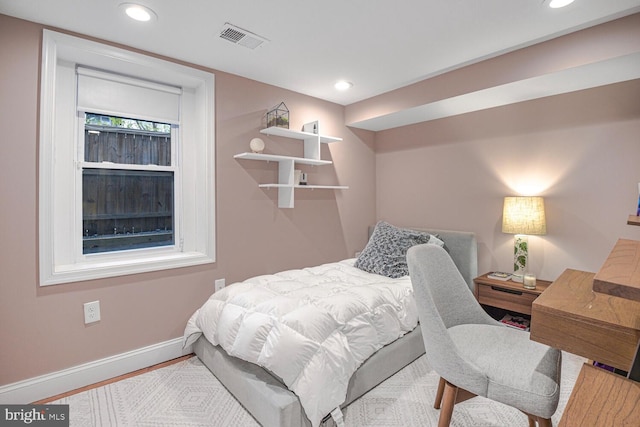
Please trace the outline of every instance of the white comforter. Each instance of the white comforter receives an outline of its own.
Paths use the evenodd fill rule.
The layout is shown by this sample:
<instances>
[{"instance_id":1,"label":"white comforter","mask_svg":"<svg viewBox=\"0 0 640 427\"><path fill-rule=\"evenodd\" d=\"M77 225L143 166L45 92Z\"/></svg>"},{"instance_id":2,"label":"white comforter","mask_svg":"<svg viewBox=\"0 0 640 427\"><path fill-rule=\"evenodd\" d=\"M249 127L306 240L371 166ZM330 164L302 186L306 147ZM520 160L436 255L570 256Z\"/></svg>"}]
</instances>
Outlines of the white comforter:
<instances>
[{"instance_id":1,"label":"white comforter","mask_svg":"<svg viewBox=\"0 0 640 427\"><path fill-rule=\"evenodd\" d=\"M376 351L416 327L418 319L410 279L406 277L395 279L368 273L354 267L354 259L298 270L291 270L272 275L259 276L231 285L216 293L191 317L185 329L184 346L191 345L202 333L212 344L222 346L229 354L264 367L280 377L290 390L297 394L306 413L313 426L318 426L324 416L344 402L349 380L358 366Z\"/></svg>"}]
</instances>

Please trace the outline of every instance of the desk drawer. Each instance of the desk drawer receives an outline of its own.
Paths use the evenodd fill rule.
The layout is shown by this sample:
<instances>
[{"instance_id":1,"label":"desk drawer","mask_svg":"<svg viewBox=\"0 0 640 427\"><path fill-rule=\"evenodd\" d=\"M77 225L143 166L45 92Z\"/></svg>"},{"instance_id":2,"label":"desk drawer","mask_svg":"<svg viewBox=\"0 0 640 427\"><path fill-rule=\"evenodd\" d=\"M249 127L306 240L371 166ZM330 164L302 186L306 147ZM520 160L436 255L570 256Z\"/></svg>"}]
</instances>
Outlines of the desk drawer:
<instances>
[{"instance_id":1,"label":"desk drawer","mask_svg":"<svg viewBox=\"0 0 640 427\"><path fill-rule=\"evenodd\" d=\"M524 290L518 290L502 288L498 285L486 285L482 284L478 286L478 301L482 304L498 307L516 312L530 315L532 303L538 295L529 293Z\"/></svg>"}]
</instances>

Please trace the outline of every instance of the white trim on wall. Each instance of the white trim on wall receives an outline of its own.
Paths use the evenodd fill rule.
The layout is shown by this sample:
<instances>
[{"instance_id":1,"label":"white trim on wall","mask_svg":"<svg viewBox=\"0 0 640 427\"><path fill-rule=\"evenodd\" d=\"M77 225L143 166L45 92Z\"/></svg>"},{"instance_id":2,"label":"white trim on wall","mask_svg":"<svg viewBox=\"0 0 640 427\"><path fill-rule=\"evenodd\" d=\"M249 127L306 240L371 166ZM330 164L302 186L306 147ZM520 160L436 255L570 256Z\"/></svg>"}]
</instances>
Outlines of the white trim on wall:
<instances>
[{"instance_id":1,"label":"white trim on wall","mask_svg":"<svg viewBox=\"0 0 640 427\"><path fill-rule=\"evenodd\" d=\"M6 385L0 387L0 404L25 404L40 400L106 380L176 358L191 353L191 348L182 349L182 337L170 340L87 363L70 368L29 379Z\"/></svg>"}]
</instances>

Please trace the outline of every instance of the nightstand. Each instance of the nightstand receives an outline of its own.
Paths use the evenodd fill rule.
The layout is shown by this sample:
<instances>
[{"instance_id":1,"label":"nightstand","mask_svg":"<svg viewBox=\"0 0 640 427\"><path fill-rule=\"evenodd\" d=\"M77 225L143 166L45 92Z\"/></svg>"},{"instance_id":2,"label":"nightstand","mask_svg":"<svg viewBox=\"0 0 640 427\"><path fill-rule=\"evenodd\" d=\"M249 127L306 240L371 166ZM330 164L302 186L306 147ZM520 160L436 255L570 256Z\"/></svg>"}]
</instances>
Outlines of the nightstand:
<instances>
[{"instance_id":1,"label":"nightstand","mask_svg":"<svg viewBox=\"0 0 640 427\"><path fill-rule=\"evenodd\" d=\"M528 289L524 288L522 283L514 282L510 280L504 281L488 278L488 273L474 279L475 289L475 296L479 303L485 305L528 315L531 315L533 301L553 282L537 279L535 289Z\"/></svg>"}]
</instances>

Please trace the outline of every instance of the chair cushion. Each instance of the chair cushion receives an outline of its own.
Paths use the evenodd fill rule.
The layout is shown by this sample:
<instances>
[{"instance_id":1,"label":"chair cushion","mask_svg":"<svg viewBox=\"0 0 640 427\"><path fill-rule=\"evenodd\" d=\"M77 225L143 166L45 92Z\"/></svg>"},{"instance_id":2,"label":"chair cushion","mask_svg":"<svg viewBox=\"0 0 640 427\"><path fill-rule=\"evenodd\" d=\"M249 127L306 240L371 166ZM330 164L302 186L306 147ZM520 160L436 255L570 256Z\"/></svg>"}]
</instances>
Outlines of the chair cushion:
<instances>
[{"instance_id":1,"label":"chair cushion","mask_svg":"<svg viewBox=\"0 0 640 427\"><path fill-rule=\"evenodd\" d=\"M487 377L487 384L486 394L477 393L474 389L469 391L514 407L527 413L549 419L556 410L559 398L559 390L561 355L560 351L530 340L529 333L503 326L466 324L452 327L447 330L461 356L473 365Z\"/></svg>"}]
</instances>

